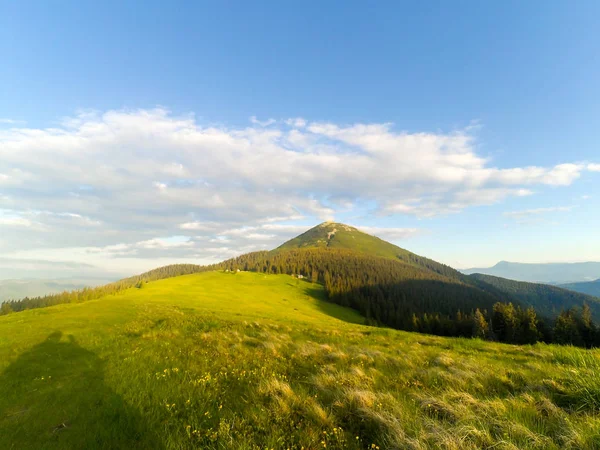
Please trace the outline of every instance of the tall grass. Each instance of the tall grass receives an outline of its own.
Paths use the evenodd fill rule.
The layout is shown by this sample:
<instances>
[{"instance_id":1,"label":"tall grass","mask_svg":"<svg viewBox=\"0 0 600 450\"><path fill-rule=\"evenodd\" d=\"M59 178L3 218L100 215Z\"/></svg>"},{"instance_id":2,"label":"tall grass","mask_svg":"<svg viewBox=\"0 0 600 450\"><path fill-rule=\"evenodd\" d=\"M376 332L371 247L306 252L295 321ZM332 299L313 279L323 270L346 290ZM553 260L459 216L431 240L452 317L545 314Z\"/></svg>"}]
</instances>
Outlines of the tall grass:
<instances>
[{"instance_id":1,"label":"tall grass","mask_svg":"<svg viewBox=\"0 0 600 450\"><path fill-rule=\"evenodd\" d=\"M544 345L519 347L465 339L450 339L362 326L356 313L324 302L319 287L283 276L243 273L237 274L207 273L154 282L113 297L75 305L64 305L0 318L0 448L37 449L103 448L214 449L591 449L600 448L598 352Z\"/></svg>"}]
</instances>

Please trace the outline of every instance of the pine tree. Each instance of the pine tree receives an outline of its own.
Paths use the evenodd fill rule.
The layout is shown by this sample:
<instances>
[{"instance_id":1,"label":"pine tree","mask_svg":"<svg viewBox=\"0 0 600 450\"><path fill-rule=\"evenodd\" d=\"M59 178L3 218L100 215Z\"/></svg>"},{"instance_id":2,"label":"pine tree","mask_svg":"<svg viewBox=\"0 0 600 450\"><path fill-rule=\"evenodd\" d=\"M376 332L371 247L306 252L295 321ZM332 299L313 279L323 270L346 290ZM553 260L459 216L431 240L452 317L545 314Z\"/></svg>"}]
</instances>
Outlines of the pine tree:
<instances>
[{"instance_id":1,"label":"pine tree","mask_svg":"<svg viewBox=\"0 0 600 450\"><path fill-rule=\"evenodd\" d=\"M580 346L584 343L581 337L575 316L575 311L571 309L566 311L562 311L556 319L554 329L554 342L561 344L570 344Z\"/></svg>"},{"instance_id":2,"label":"pine tree","mask_svg":"<svg viewBox=\"0 0 600 450\"><path fill-rule=\"evenodd\" d=\"M596 328L592 320L592 315L591 310L588 304L584 303L581 314L581 317L579 321L579 329L580 333L583 343L587 348L591 347L595 344L596 336Z\"/></svg>"},{"instance_id":3,"label":"pine tree","mask_svg":"<svg viewBox=\"0 0 600 450\"><path fill-rule=\"evenodd\" d=\"M5 302L1 304L0 309L0 315L5 315L9 314L13 312L13 310L10 303L9 302Z\"/></svg>"},{"instance_id":4,"label":"pine tree","mask_svg":"<svg viewBox=\"0 0 600 450\"><path fill-rule=\"evenodd\" d=\"M472 336L478 338L485 339L488 334L488 324L484 316L478 308L477 308L474 315L473 324L473 329Z\"/></svg>"},{"instance_id":5,"label":"pine tree","mask_svg":"<svg viewBox=\"0 0 600 450\"><path fill-rule=\"evenodd\" d=\"M492 318L493 330L495 337L502 342L514 343L515 342L517 323L516 311L512 303L505 304L503 303L496 303L493 307L493 314Z\"/></svg>"},{"instance_id":6,"label":"pine tree","mask_svg":"<svg viewBox=\"0 0 600 450\"><path fill-rule=\"evenodd\" d=\"M524 311L520 310L520 320L519 335L518 342L524 344L533 344L537 342L540 338L540 333L537 328L537 316L534 308L530 307Z\"/></svg>"}]
</instances>

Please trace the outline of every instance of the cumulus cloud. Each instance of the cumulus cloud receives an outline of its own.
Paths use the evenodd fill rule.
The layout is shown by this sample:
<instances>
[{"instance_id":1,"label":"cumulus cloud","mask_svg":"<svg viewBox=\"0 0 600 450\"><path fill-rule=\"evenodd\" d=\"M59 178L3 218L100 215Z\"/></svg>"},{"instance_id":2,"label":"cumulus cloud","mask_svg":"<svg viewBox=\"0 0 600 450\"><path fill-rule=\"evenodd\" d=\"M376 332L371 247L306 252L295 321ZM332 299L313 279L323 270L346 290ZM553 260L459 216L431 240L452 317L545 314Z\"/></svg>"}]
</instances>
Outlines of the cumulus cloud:
<instances>
[{"instance_id":1,"label":"cumulus cloud","mask_svg":"<svg viewBox=\"0 0 600 450\"><path fill-rule=\"evenodd\" d=\"M526 196L545 186L568 186L586 171L600 171L600 165L574 162L547 167L539 166L500 168L478 152L472 128L446 133L412 133L397 131L390 123L345 125L294 118L280 120L251 118L249 127L203 125L191 115L177 116L164 109L98 112L87 111L62 121L59 127L43 129L27 128L16 124L0 130L0 210L11 210L11 216L0 216L2 233L11 235L0 246L5 253L46 248L97 249L104 255L147 257L171 255L206 260L275 245L319 220L331 220L340 212L367 205L378 214L425 217L458 212L468 207L498 203L510 197ZM413 229L377 232L400 239L415 234ZM156 240L181 235L191 238L183 243Z\"/></svg>"}]
</instances>

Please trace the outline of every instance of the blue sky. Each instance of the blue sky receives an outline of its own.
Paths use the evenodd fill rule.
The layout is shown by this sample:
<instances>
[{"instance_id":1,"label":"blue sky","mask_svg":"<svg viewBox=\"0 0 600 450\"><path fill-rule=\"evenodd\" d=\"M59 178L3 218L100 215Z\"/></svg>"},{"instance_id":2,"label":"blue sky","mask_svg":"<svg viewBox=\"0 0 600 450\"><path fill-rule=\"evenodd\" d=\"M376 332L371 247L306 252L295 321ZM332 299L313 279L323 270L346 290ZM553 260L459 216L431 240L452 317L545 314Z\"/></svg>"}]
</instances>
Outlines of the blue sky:
<instances>
[{"instance_id":1,"label":"blue sky","mask_svg":"<svg viewBox=\"0 0 600 450\"><path fill-rule=\"evenodd\" d=\"M20 268L24 274L69 273L73 268L131 273L174 261L208 262L258 248L270 248L306 227L327 219L348 222L428 257L459 267L491 265L500 260L531 262L600 260L600 245L596 230L599 219L600 154L597 149L600 112L598 2L518 1L498 2L307 2L294 4L287 2L128 2L63 2L0 2L0 270Z\"/></svg>"}]
</instances>

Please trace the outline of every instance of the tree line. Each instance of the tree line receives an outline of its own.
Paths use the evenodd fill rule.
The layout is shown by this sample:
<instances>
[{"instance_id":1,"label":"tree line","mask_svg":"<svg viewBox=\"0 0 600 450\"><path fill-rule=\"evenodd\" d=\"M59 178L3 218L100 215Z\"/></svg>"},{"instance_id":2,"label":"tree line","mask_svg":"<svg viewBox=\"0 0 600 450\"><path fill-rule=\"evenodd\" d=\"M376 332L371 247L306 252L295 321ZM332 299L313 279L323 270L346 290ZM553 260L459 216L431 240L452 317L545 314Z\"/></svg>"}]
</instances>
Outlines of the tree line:
<instances>
[{"instance_id":1,"label":"tree line","mask_svg":"<svg viewBox=\"0 0 600 450\"><path fill-rule=\"evenodd\" d=\"M572 307L581 307L582 304L587 303L595 316L600 318L600 302L594 297L584 294L563 289L559 287L545 284L523 282L482 274L475 274L470 276L471 279L484 285L486 289L494 288L503 293L510 293L511 299L516 302L530 306L533 306L540 315L553 317L559 314L561 310L566 310Z\"/></svg>"}]
</instances>

